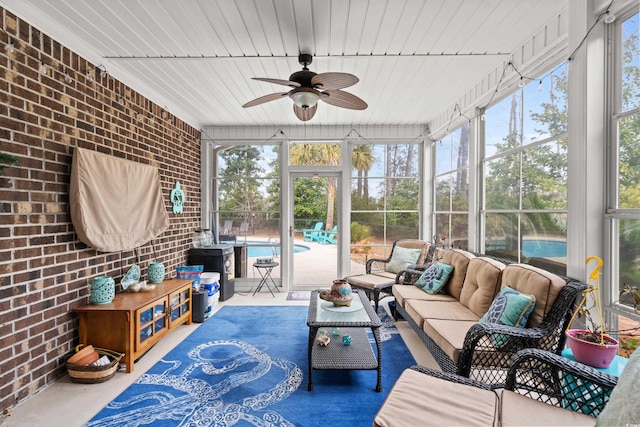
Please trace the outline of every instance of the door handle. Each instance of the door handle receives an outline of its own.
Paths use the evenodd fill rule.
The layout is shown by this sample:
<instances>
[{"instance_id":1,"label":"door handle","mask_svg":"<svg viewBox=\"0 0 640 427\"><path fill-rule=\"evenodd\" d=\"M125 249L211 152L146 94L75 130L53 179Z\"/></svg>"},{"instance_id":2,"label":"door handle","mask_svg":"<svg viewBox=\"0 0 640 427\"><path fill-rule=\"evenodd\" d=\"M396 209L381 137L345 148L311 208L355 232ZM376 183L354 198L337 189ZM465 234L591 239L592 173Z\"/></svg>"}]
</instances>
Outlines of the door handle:
<instances>
[{"instance_id":1,"label":"door handle","mask_svg":"<svg viewBox=\"0 0 640 427\"><path fill-rule=\"evenodd\" d=\"M289 233L290 237L293 237L293 226L290 225L289 228Z\"/></svg>"}]
</instances>

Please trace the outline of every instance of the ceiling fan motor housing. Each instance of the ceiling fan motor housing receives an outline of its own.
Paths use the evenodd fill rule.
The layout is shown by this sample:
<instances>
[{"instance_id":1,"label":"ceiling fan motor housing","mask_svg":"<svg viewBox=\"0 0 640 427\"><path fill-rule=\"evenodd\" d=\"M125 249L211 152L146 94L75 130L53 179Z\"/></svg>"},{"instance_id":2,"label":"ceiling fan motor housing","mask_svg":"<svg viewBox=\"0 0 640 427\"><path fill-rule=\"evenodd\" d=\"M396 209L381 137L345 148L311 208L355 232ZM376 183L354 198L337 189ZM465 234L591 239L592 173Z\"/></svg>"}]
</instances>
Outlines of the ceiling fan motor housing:
<instances>
[{"instance_id":1,"label":"ceiling fan motor housing","mask_svg":"<svg viewBox=\"0 0 640 427\"><path fill-rule=\"evenodd\" d=\"M301 70L294 73L290 75L289 80L295 82L299 83L303 87L313 88L311 81L313 77L317 75L317 73L307 70Z\"/></svg>"}]
</instances>

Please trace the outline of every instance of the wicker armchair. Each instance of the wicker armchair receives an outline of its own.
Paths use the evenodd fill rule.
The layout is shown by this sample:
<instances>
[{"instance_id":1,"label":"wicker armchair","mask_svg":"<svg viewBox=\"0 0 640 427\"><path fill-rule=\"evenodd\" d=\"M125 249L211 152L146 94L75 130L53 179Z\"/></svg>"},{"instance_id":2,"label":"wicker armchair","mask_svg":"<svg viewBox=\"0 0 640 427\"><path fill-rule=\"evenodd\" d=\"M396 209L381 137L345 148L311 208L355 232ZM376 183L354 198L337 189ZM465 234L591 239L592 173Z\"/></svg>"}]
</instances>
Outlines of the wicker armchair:
<instances>
[{"instance_id":1,"label":"wicker armchair","mask_svg":"<svg viewBox=\"0 0 640 427\"><path fill-rule=\"evenodd\" d=\"M598 416L602 411L609 400L611 393L618 382L618 378L591 367L568 359L553 353L537 349L525 349L516 354L508 370L506 384L506 389L547 404L560 407L592 416Z\"/></svg>"},{"instance_id":2,"label":"wicker armchair","mask_svg":"<svg viewBox=\"0 0 640 427\"><path fill-rule=\"evenodd\" d=\"M375 309L377 313L381 293L382 294L391 295L391 288L396 283L401 283L403 279L405 269L398 272L388 272L387 267L393 258L395 247L411 249L420 249L421 252L417 260L418 265L424 264L430 245L428 242L417 239L402 239L394 242L388 258L372 258L367 261L365 275L350 276L347 281L353 288L363 290L370 301L374 301Z\"/></svg>"},{"instance_id":3,"label":"wicker armchair","mask_svg":"<svg viewBox=\"0 0 640 427\"><path fill-rule=\"evenodd\" d=\"M564 358L556 354L538 349L525 349L515 355L508 369L505 391L494 389L485 383L454 374L439 371L416 365L403 373L394 386L374 419L374 426L381 427L396 425L504 425L581 425L594 424L607 403L617 382L617 378L585 365ZM407 402L408 397L417 395L421 397ZM418 371L422 376L407 371Z\"/></svg>"}]
</instances>

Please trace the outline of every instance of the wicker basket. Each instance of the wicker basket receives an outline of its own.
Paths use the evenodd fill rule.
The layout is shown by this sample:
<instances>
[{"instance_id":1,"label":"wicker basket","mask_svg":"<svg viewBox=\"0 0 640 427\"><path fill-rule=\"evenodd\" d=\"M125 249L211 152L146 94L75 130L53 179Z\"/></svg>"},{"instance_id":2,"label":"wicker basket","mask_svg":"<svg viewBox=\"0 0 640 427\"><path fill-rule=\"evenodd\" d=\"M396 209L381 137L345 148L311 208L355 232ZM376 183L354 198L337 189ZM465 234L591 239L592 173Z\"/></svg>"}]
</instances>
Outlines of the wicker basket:
<instances>
[{"instance_id":1,"label":"wicker basket","mask_svg":"<svg viewBox=\"0 0 640 427\"><path fill-rule=\"evenodd\" d=\"M71 381L76 383L89 384L106 382L114 376L116 371L119 369L119 363L124 354L106 349L96 348L95 349L101 357L106 355L110 359L110 364L99 366L85 366L66 363L66 367ZM81 344L76 347L76 353L84 346Z\"/></svg>"}]
</instances>

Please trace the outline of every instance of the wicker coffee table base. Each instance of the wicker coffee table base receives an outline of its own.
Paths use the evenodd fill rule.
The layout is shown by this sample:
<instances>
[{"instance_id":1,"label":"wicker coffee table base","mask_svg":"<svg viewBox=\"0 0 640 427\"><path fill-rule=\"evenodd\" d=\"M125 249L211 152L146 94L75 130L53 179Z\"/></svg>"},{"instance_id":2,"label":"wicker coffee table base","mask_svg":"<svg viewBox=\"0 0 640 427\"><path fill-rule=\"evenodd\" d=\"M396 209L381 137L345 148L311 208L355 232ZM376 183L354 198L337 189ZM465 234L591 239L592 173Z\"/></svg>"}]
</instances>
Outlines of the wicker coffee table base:
<instances>
[{"instance_id":1,"label":"wicker coffee table base","mask_svg":"<svg viewBox=\"0 0 640 427\"><path fill-rule=\"evenodd\" d=\"M315 322L315 313L318 308L315 302L316 295L314 290L312 294L307 324L309 328L308 357L308 390L313 391L313 370L377 370L377 382L375 390L378 392L382 391L382 354L379 328L382 324L366 298L364 300L364 308L370 318L370 322ZM320 346L316 340L319 329L326 329L331 340L327 346ZM374 350L366 332L366 328L371 328L374 337L377 354ZM344 345L341 338L345 335L350 335L352 339L351 345ZM340 335L330 335L333 327L340 328Z\"/></svg>"}]
</instances>

